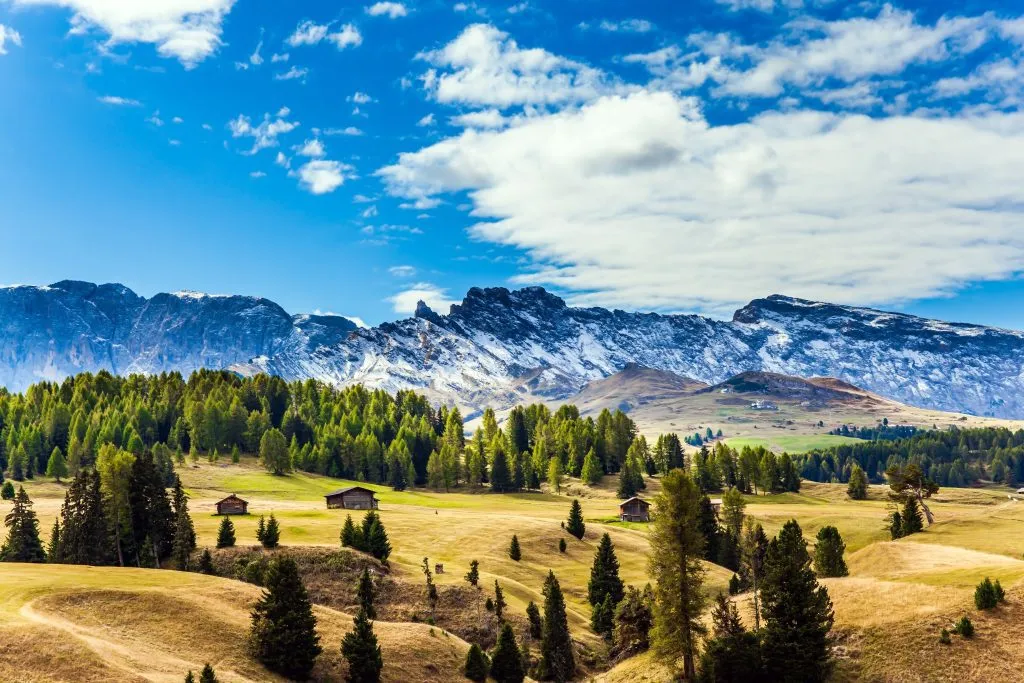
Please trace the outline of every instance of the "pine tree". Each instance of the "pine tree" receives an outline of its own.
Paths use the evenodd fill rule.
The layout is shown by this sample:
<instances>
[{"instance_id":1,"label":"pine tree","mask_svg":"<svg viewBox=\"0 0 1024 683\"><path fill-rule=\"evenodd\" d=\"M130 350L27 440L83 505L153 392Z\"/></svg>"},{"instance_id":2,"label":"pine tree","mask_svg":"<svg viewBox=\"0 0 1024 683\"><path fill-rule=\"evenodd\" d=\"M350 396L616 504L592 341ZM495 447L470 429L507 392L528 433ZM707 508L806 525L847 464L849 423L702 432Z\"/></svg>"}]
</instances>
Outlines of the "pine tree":
<instances>
[{"instance_id":1,"label":"pine tree","mask_svg":"<svg viewBox=\"0 0 1024 683\"><path fill-rule=\"evenodd\" d=\"M561 682L571 680L575 672L575 663L571 637L569 632L564 599L560 586L553 572L549 571L543 590L544 598L544 627L542 632L540 674L542 678Z\"/></svg>"},{"instance_id":2,"label":"pine tree","mask_svg":"<svg viewBox=\"0 0 1024 683\"><path fill-rule=\"evenodd\" d=\"M271 428L262 435L259 447L259 460L268 471L277 476L284 475L292 470L292 464L286 439L282 432L275 428Z\"/></svg>"},{"instance_id":3,"label":"pine tree","mask_svg":"<svg viewBox=\"0 0 1024 683\"><path fill-rule=\"evenodd\" d=\"M614 616L616 606L612 603L612 599L610 595L606 595L604 601L592 607L591 624L592 630L606 639L611 640L614 628Z\"/></svg>"},{"instance_id":4,"label":"pine tree","mask_svg":"<svg viewBox=\"0 0 1024 683\"><path fill-rule=\"evenodd\" d=\"M559 552L561 553L565 553L567 549L567 545L565 539L560 537L558 546L559 548Z\"/></svg>"},{"instance_id":5,"label":"pine tree","mask_svg":"<svg viewBox=\"0 0 1024 683\"><path fill-rule=\"evenodd\" d=\"M199 683L218 683L218 680L212 667L209 663L205 664L200 676Z\"/></svg>"},{"instance_id":6,"label":"pine tree","mask_svg":"<svg viewBox=\"0 0 1024 683\"><path fill-rule=\"evenodd\" d=\"M516 643L514 633L511 626L505 622L502 627L494 650L491 655L490 676L498 683L522 683L525 678L522 655Z\"/></svg>"},{"instance_id":7,"label":"pine tree","mask_svg":"<svg viewBox=\"0 0 1024 683\"><path fill-rule=\"evenodd\" d=\"M367 550L376 558L386 565L392 549L382 522L379 517L375 515L366 538Z\"/></svg>"},{"instance_id":8,"label":"pine tree","mask_svg":"<svg viewBox=\"0 0 1024 683\"><path fill-rule=\"evenodd\" d=\"M258 541L262 544L265 535L266 529L266 523L265 519L263 515L261 515L258 521L256 532L256 537Z\"/></svg>"},{"instance_id":9,"label":"pine tree","mask_svg":"<svg viewBox=\"0 0 1024 683\"><path fill-rule=\"evenodd\" d=\"M503 592L497 580L495 580L495 587L494 610L496 616L499 622L503 620L504 609L506 605L503 595Z\"/></svg>"},{"instance_id":10,"label":"pine tree","mask_svg":"<svg viewBox=\"0 0 1024 683\"><path fill-rule=\"evenodd\" d=\"M526 613L529 625L529 630L531 638L538 639L542 638L543 621L537 606L532 600L527 604Z\"/></svg>"},{"instance_id":11,"label":"pine tree","mask_svg":"<svg viewBox=\"0 0 1024 683\"><path fill-rule=\"evenodd\" d=\"M271 513L266 525L261 542L264 548L273 549L278 547L280 539L280 527L273 513Z\"/></svg>"},{"instance_id":12,"label":"pine tree","mask_svg":"<svg viewBox=\"0 0 1024 683\"><path fill-rule=\"evenodd\" d=\"M50 456L46 470L46 476L51 477L60 483L61 477L67 477L68 473L67 463L59 447L55 446Z\"/></svg>"},{"instance_id":13,"label":"pine tree","mask_svg":"<svg viewBox=\"0 0 1024 683\"><path fill-rule=\"evenodd\" d=\"M225 516L222 520L219 526L216 548L234 547L236 540L234 525L230 518Z\"/></svg>"},{"instance_id":14,"label":"pine tree","mask_svg":"<svg viewBox=\"0 0 1024 683\"><path fill-rule=\"evenodd\" d=\"M998 605L999 599L994 586L989 577L985 577L983 581L977 585L974 595L974 602L978 610L987 610L995 608Z\"/></svg>"},{"instance_id":15,"label":"pine tree","mask_svg":"<svg viewBox=\"0 0 1024 683\"><path fill-rule=\"evenodd\" d=\"M376 618L374 603L375 594L373 582L368 567L364 567L363 573L361 575L357 592L360 604L361 611L366 614L367 618L372 620Z\"/></svg>"},{"instance_id":16,"label":"pine tree","mask_svg":"<svg viewBox=\"0 0 1024 683\"><path fill-rule=\"evenodd\" d=\"M271 671L296 680L306 680L321 650L315 628L316 622L306 590L301 580L294 559L281 555L271 559L264 577L265 590L253 609L250 636L250 646L254 657Z\"/></svg>"},{"instance_id":17,"label":"pine tree","mask_svg":"<svg viewBox=\"0 0 1024 683\"><path fill-rule=\"evenodd\" d=\"M649 644L649 634L653 624L652 603L653 599L650 584L642 591L632 586L627 587L626 594L614 612L614 630L613 639L615 652L623 656L628 656L648 650Z\"/></svg>"},{"instance_id":18,"label":"pine tree","mask_svg":"<svg viewBox=\"0 0 1024 683\"><path fill-rule=\"evenodd\" d=\"M745 683L749 681L764 680L759 642L756 635L746 631L742 624L736 606L719 593L711 615L714 632L713 637L707 642L700 661L700 680L709 683Z\"/></svg>"},{"instance_id":19,"label":"pine tree","mask_svg":"<svg viewBox=\"0 0 1024 683\"><path fill-rule=\"evenodd\" d=\"M814 571L821 578L848 576L849 572L843 556L845 549L845 545L838 530L833 526L825 526L819 530L816 537L817 541L814 554Z\"/></svg>"},{"instance_id":20,"label":"pine tree","mask_svg":"<svg viewBox=\"0 0 1024 683\"><path fill-rule=\"evenodd\" d=\"M519 542L517 536L513 535L508 551L508 555L510 559L517 562L521 560L521 551Z\"/></svg>"},{"instance_id":21,"label":"pine tree","mask_svg":"<svg viewBox=\"0 0 1024 683\"><path fill-rule=\"evenodd\" d=\"M770 542L764 563L764 577L761 589L765 625L762 638L764 663L767 676L773 680L788 682L813 682L827 680L832 668L831 640L830 633L834 620L831 600L826 589L819 585L811 567L811 560L801 529L795 520L790 520L783 527L778 536Z\"/></svg>"},{"instance_id":22,"label":"pine tree","mask_svg":"<svg viewBox=\"0 0 1024 683\"><path fill-rule=\"evenodd\" d=\"M341 646L341 651L348 664L348 672L346 680L352 683L376 683L380 680L380 676L383 666L382 652L373 630L373 626L368 615L361 609L354 621L353 630L344 636Z\"/></svg>"},{"instance_id":23,"label":"pine tree","mask_svg":"<svg viewBox=\"0 0 1024 683\"><path fill-rule=\"evenodd\" d=\"M171 557L175 567L180 570L187 570L191 553L196 548L196 538L193 524L188 512L187 497L181 488L180 480L176 484L175 497L175 528L173 540Z\"/></svg>"},{"instance_id":24,"label":"pine tree","mask_svg":"<svg viewBox=\"0 0 1024 683\"><path fill-rule=\"evenodd\" d=\"M848 484L847 491L849 498L856 500L864 500L867 498L868 486L868 480L865 473L858 464L855 464L851 472Z\"/></svg>"},{"instance_id":25,"label":"pine tree","mask_svg":"<svg viewBox=\"0 0 1024 683\"><path fill-rule=\"evenodd\" d=\"M198 566L198 572L209 575L215 575L216 571L213 565L212 556L208 548L204 548L203 552L202 552Z\"/></svg>"},{"instance_id":26,"label":"pine tree","mask_svg":"<svg viewBox=\"0 0 1024 683\"><path fill-rule=\"evenodd\" d=\"M473 644L468 651L464 667L464 676L469 680L479 683L486 683L490 668L488 658L479 645Z\"/></svg>"},{"instance_id":27,"label":"pine tree","mask_svg":"<svg viewBox=\"0 0 1024 683\"><path fill-rule=\"evenodd\" d=\"M5 481L0 489L0 499L7 500L13 500L15 496L15 490L13 484L9 481Z\"/></svg>"},{"instance_id":28,"label":"pine tree","mask_svg":"<svg viewBox=\"0 0 1024 683\"><path fill-rule=\"evenodd\" d=\"M46 554L39 536L39 524L31 502L23 487L19 487L12 510L5 518L5 524L8 530L6 538L0 552L0 561L15 562L42 563L46 561Z\"/></svg>"},{"instance_id":29,"label":"pine tree","mask_svg":"<svg viewBox=\"0 0 1024 683\"><path fill-rule=\"evenodd\" d=\"M60 517L55 519L50 538L47 554L47 561L53 563L59 562L62 555L62 545L61 536Z\"/></svg>"},{"instance_id":30,"label":"pine tree","mask_svg":"<svg viewBox=\"0 0 1024 683\"><path fill-rule=\"evenodd\" d=\"M603 533L599 546L594 558L588 585L588 600L592 607L596 608L604 602L606 597L611 597L613 611L624 595L624 585L619 575L619 565L612 542L608 533Z\"/></svg>"},{"instance_id":31,"label":"pine tree","mask_svg":"<svg viewBox=\"0 0 1024 683\"><path fill-rule=\"evenodd\" d=\"M903 532L902 517L899 511L894 510L889 517L889 529L892 540L897 540L903 536Z\"/></svg>"},{"instance_id":32,"label":"pine tree","mask_svg":"<svg viewBox=\"0 0 1024 683\"><path fill-rule=\"evenodd\" d=\"M191 670L187 672L187 673L184 680L184 683L196 683L194 675L192 671Z\"/></svg>"},{"instance_id":33,"label":"pine tree","mask_svg":"<svg viewBox=\"0 0 1024 683\"><path fill-rule=\"evenodd\" d=\"M341 546L355 549L365 551L365 545L361 536L361 532L355 525L350 514L347 516L340 535Z\"/></svg>"},{"instance_id":34,"label":"pine tree","mask_svg":"<svg viewBox=\"0 0 1024 683\"><path fill-rule=\"evenodd\" d=\"M698 526L699 522L701 493L692 478L684 470L672 470L662 478L662 490L655 502L656 513L650 536L649 573L657 579L655 592L653 644L658 655L669 661L683 660L683 679L693 680L695 676L695 660L698 638L705 631L700 618L706 598L702 589L705 570L701 563L704 553L705 543Z\"/></svg>"},{"instance_id":35,"label":"pine tree","mask_svg":"<svg viewBox=\"0 0 1024 683\"><path fill-rule=\"evenodd\" d=\"M581 470L580 477L586 485L593 485L599 483L604 473L598 458L592 447L587 453Z\"/></svg>"},{"instance_id":36,"label":"pine tree","mask_svg":"<svg viewBox=\"0 0 1024 683\"><path fill-rule=\"evenodd\" d=\"M911 495L906 498L901 516L901 527L902 535L906 536L923 531L923 519L917 499Z\"/></svg>"},{"instance_id":37,"label":"pine tree","mask_svg":"<svg viewBox=\"0 0 1024 683\"><path fill-rule=\"evenodd\" d=\"M492 455L490 478L492 491L499 493L507 492L513 490L513 484L507 456L505 449L504 440L500 434L495 436L491 443Z\"/></svg>"},{"instance_id":38,"label":"pine tree","mask_svg":"<svg viewBox=\"0 0 1024 683\"><path fill-rule=\"evenodd\" d=\"M578 499L573 499L570 509L569 516L566 525L566 531L575 537L582 540L585 533L585 524L583 518L582 509Z\"/></svg>"},{"instance_id":39,"label":"pine tree","mask_svg":"<svg viewBox=\"0 0 1024 683\"><path fill-rule=\"evenodd\" d=\"M557 494L561 494L561 486L564 475L561 458L556 455L549 460L547 474L547 480L550 488L553 488Z\"/></svg>"},{"instance_id":40,"label":"pine tree","mask_svg":"<svg viewBox=\"0 0 1024 683\"><path fill-rule=\"evenodd\" d=\"M700 500L699 529L705 540L705 544L704 559L714 563L717 559L720 545L720 536L718 523L718 519L710 499L707 495L702 495Z\"/></svg>"},{"instance_id":41,"label":"pine tree","mask_svg":"<svg viewBox=\"0 0 1024 683\"><path fill-rule=\"evenodd\" d=\"M431 614L431 619L433 620L438 598L438 594L436 586L433 581L433 577L429 565L428 557L424 557L422 563L422 571L425 577L426 591L427 599Z\"/></svg>"},{"instance_id":42,"label":"pine tree","mask_svg":"<svg viewBox=\"0 0 1024 683\"><path fill-rule=\"evenodd\" d=\"M479 577L479 562L476 560L472 560L470 564L470 569L465 576L465 580L475 587L478 585Z\"/></svg>"}]
</instances>

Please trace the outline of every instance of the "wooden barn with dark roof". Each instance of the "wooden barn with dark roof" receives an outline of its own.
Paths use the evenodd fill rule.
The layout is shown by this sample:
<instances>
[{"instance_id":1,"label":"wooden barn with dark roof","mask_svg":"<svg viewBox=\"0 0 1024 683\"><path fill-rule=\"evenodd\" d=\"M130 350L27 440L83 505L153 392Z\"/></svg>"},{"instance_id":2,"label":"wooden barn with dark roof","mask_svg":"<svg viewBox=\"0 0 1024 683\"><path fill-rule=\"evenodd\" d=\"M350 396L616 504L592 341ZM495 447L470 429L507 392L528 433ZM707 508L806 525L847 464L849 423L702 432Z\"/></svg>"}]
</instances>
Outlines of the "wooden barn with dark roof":
<instances>
[{"instance_id":1,"label":"wooden barn with dark roof","mask_svg":"<svg viewBox=\"0 0 1024 683\"><path fill-rule=\"evenodd\" d=\"M217 502L216 507L218 515L229 515L248 514L247 506L248 502L238 497L234 493Z\"/></svg>"},{"instance_id":2,"label":"wooden barn with dark roof","mask_svg":"<svg viewBox=\"0 0 1024 683\"><path fill-rule=\"evenodd\" d=\"M637 496L635 496L622 502L619 507L620 521L639 522L650 522L650 503Z\"/></svg>"},{"instance_id":3,"label":"wooden barn with dark roof","mask_svg":"<svg viewBox=\"0 0 1024 683\"><path fill-rule=\"evenodd\" d=\"M342 509L361 510L378 509L378 502L373 491L367 488L359 486L352 486L334 491L325 495L327 509Z\"/></svg>"}]
</instances>

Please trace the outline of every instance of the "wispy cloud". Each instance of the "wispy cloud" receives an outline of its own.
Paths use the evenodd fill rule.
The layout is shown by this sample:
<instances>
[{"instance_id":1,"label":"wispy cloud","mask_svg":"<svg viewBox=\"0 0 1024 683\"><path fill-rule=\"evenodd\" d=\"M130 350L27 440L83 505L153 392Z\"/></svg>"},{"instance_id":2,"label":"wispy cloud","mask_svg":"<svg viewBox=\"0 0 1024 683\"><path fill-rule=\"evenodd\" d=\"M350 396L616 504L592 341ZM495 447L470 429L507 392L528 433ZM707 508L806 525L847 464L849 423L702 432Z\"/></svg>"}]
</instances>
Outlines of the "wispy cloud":
<instances>
[{"instance_id":1,"label":"wispy cloud","mask_svg":"<svg viewBox=\"0 0 1024 683\"><path fill-rule=\"evenodd\" d=\"M118 96L107 95L96 98L98 101L104 104L115 106L125 106L136 107L141 106L141 102L135 99Z\"/></svg>"},{"instance_id":2,"label":"wispy cloud","mask_svg":"<svg viewBox=\"0 0 1024 683\"><path fill-rule=\"evenodd\" d=\"M408 16L408 8L402 3L381 1L383 2L377 2L365 8L365 12L371 16L386 16L392 19Z\"/></svg>"}]
</instances>

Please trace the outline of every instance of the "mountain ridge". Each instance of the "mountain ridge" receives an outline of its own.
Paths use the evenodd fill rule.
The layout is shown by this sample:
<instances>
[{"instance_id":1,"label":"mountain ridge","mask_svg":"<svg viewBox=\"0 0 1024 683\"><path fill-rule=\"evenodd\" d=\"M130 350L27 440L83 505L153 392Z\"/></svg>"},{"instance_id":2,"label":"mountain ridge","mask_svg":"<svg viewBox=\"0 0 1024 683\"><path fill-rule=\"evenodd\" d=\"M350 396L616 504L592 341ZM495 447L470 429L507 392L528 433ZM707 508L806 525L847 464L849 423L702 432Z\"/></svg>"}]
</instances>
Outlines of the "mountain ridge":
<instances>
[{"instance_id":1,"label":"mountain ridge","mask_svg":"<svg viewBox=\"0 0 1024 683\"><path fill-rule=\"evenodd\" d=\"M750 301L726 321L690 314L668 314L574 307L544 288L473 288L444 315L421 303L412 317L363 329L341 316L293 315L269 299L238 295L211 295L185 291L142 298L126 286L66 280L42 287L24 285L0 288L0 384L18 390L39 379L55 380L77 372L104 369L119 373L189 372L200 367L230 368L243 373L270 372L291 379L316 378L336 385L358 382L391 390L413 388L438 401L456 403L472 411L486 405L505 407L526 400L566 399L593 381L617 373L631 363L714 385L747 370L806 378L830 376L902 403L935 409L1001 417L1024 417L1024 333L776 295Z\"/></svg>"}]
</instances>

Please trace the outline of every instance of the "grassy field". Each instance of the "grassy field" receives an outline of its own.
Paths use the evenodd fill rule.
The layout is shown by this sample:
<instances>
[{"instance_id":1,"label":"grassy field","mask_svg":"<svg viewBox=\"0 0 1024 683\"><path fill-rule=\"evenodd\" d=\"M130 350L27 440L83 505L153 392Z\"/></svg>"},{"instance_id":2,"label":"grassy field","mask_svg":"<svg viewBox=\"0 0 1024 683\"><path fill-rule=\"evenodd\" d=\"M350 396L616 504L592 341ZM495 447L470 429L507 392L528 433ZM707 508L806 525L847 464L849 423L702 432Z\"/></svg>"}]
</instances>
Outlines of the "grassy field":
<instances>
[{"instance_id":1,"label":"grassy field","mask_svg":"<svg viewBox=\"0 0 1024 683\"><path fill-rule=\"evenodd\" d=\"M746 446L753 447L761 446L776 452L787 452L792 454L803 453L808 451L861 442L856 438L825 434L808 434L806 435L773 435L762 437L738 437L726 439L727 444L734 449L740 449Z\"/></svg>"},{"instance_id":2,"label":"grassy field","mask_svg":"<svg viewBox=\"0 0 1024 683\"><path fill-rule=\"evenodd\" d=\"M797 519L809 541L823 525L836 525L846 541L851 577L826 581L835 604L841 659L836 680L948 680L936 662L943 662L963 680L994 680L987 675L1003 673L1002 665L969 669L956 664L954 650L936 645L937 628L972 608L973 587L986 574L1013 588L1024 580L1024 504L1011 502L1003 489L946 489L931 504L937 523L911 539L889 542L884 522L888 504L885 488L872 486L867 501L849 501L842 485L804 483L801 493L747 497L747 511L774 534L788 519ZM64 567L0 566L0 680L9 680L14 666L36 675L18 680L68 680L76 665L100 672L77 680L179 680L183 670L215 659L226 680L273 680L243 652L249 605L259 589L237 582L175 572ZM420 587L422 558L446 565L438 584L460 584L471 560L478 560L488 592L497 579L507 594L511 613L521 615L528 601L542 602L541 587L549 569L555 572L566 595L573 634L595 652L602 646L589 630L586 587L596 542L606 530L615 542L624 580L639 585L647 582L648 525L617 523L613 480L592 488L570 483L559 496L547 491L508 495L466 492L394 491L377 486L381 514L393 545L392 566L396 580ZM249 501L252 515L234 518L239 545L254 544L258 516L273 512L282 524L282 545L336 547L346 512L326 509L323 494L350 483L301 473L278 478L260 470L250 457L237 464L190 464L179 468L201 545L212 545L220 519L213 514L215 501L232 492ZM381 623L388 680L455 680L465 643L414 623ZM337 656L337 645L350 620L344 613L319 607L327 655L317 673L321 680L334 680L343 665ZM65 486L49 482L26 483L46 533L59 509ZM665 681L665 671L648 659L630 660L598 677L610 681ZM561 528L573 496L580 498L588 528L583 540L574 539ZM895 669L882 654L891 645L881 634L895 628L920 651L902 653ZM995 637L999 621L982 621L993 640L969 647L1010 655L1013 645ZM731 574L722 568L710 567L708 592L722 590ZM517 563L505 552L513 533L519 537L524 558ZM1018 586L1004 611L1017 615ZM647 497L657 494L657 479L648 481ZM558 552L558 539L567 541L567 552Z\"/></svg>"}]
</instances>

